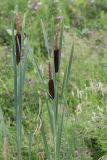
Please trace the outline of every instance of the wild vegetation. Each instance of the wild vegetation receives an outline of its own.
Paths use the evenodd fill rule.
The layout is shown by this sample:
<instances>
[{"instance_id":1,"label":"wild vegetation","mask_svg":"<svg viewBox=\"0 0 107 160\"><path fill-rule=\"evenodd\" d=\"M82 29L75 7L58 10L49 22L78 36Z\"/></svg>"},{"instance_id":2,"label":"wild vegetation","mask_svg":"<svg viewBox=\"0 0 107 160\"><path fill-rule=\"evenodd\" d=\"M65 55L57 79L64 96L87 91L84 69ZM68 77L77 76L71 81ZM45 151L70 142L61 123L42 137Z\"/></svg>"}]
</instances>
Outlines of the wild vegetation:
<instances>
[{"instance_id":1,"label":"wild vegetation","mask_svg":"<svg viewBox=\"0 0 107 160\"><path fill-rule=\"evenodd\" d=\"M107 29L107 0L68 0L64 1L60 0L43 0L39 1L35 0L17 0L19 1L11 0L5 0L0 3L0 75L0 160L11 160L15 159L30 160L66 160L107 160L107 99L107 72L106 55L107 49L106 45L107 41L106 35ZM17 55L20 51L21 47L21 57L17 60ZM21 46L19 36L15 39L20 32L21 38ZM60 54L56 59L55 53ZM17 25L20 25L20 30L18 30ZM16 18L18 23L16 25Z\"/></svg>"}]
</instances>

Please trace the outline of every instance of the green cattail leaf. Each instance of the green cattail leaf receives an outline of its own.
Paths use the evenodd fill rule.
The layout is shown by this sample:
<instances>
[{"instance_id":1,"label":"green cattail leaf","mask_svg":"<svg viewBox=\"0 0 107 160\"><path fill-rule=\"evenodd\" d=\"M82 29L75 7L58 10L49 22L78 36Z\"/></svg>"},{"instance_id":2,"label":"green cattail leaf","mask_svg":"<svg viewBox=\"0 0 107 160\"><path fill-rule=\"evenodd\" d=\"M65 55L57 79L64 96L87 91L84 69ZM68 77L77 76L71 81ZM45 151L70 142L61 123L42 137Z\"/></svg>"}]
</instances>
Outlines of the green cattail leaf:
<instances>
[{"instance_id":1,"label":"green cattail leaf","mask_svg":"<svg viewBox=\"0 0 107 160\"><path fill-rule=\"evenodd\" d=\"M12 21L12 39L13 53L13 62L14 76L14 89L15 101L15 105L17 109L17 71L16 58L16 53L15 55L16 50L15 47L16 49L15 41L14 28L14 24Z\"/></svg>"},{"instance_id":2,"label":"green cattail leaf","mask_svg":"<svg viewBox=\"0 0 107 160\"><path fill-rule=\"evenodd\" d=\"M23 86L21 87L24 87L24 83L26 70L27 66L27 58L29 51L28 45L28 41L26 41L25 52L24 53L23 64L22 68L23 66L23 77L21 78L23 78L22 82L23 80L22 84Z\"/></svg>"},{"instance_id":3,"label":"green cattail leaf","mask_svg":"<svg viewBox=\"0 0 107 160\"><path fill-rule=\"evenodd\" d=\"M71 69L72 62L74 50L74 43L73 43L70 56L69 58L69 62L67 72L67 84L68 82Z\"/></svg>"},{"instance_id":4,"label":"green cattail leaf","mask_svg":"<svg viewBox=\"0 0 107 160\"><path fill-rule=\"evenodd\" d=\"M55 96L56 94L55 101L55 119L57 123L58 111L58 88L56 86L56 91Z\"/></svg>"},{"instance_id":5,"label":"green cattail leaf","mask_svg":"<svg viewBox=\"0 0 107 160\"><path fill-rule=\"evenodd\" d=\"M48 38L47 34L43 21L41 20L42 29L44 37L45 44L48 54L49 57L50 55L48 42Z\"/></svg>"},{"instance_id":6,"label":"green cattail leaf","mask_svg":"<svg viewBox=\"0 0 107 160\"><path fill-rule=\"evenodd\" d=\"M33 133L31 128L29 136L29 151L28 152L29 160L31 160L32 147L32 141Z\"/></svg>"},{"instance_id":7,"label":"green cattail leaf","mask_svg":"<svg viewBox=\"0 0 107 160\"><path fill-rule=\"evenodd\" d=\"M21 153L22 141L22 98L23 84L23 78L22 65L20 61L19 66L19 72L18 83L18 87L17 85L18 89L18 96L17 94L18 98L18 107L17 105L18 109L17 113L18 119L18 127L17 125L18 133L18 143L19 149L18 147L19 157L21 157Z\"/></svg>"},{"instance_id":8,"label":"green cattail leaf","mask_svg":"<svg viewBox=\"0 0 107 160\"><path fill-rule=\"evenodd\" d=\"M75 142L75 128L74 126L71 132L71 136L72 135L69 140L69 144L67 154L67 158L68 160L72 160L72 152Z\"/></svg>"},{"instance_id":9,"label":"green cattail leaf","mask_svg":"<svg viewBox=\"0 0 107 160\"><path fill-rule=\"evenodd\" d=\"M47 102L47 105L48 114L49 118L49 121L51 128L52 135L54 136L54 129L53 122L53 118L50 107L48 104Z\"/></svg>"},{"instance_id":10,"label":"green cattail leaf","mask_svg":"<svg viewBox=\"0 0 107 160\"><path fill-rule=\"evenodd\" d=\"M72 160L72 149L73 143L72 136L69 143L69 145L67 155L67 159L70 160Z\"/></svg>"},{"instance_id":11,"label":"green cattail leaf","mask_svg":"<svg viewBox=\"0 0 107 160\"><path fill-rule=\"evenodd\" d=\"M62 49L63 37L63 23L62 21L61 28L60 36L59 47L59 66L60 68L61 58Z\"/></svg>"},{"instance_id":12,"label":"green cattail leaf","mask_svg":"<svg viewBox=\"0 0 107 160\"><path fill-rule=\"evenodd\" d=\"M64 73L63 81L62 86L61 96L62 95L63 97L63 93L65 88L67 76L67 66Z\"/></svg>"},{"instance_id":13,"label":"green cattail leaf","mask_svg":"<svg viewBox=\"0 0 107 160\"><path fill-rule=\"evenodd\" d=\"M51 160L50 153L47 141L46 136L46 135L43 124L42 123L41 130L41 131L44 143L45 147L45 151L47 158L47 160Z\"/></svg>"},{"instance_id":14,"label":"green cattail leaf","mask_svg":"<svg viewBox=\"0 0 107 160\"><path fill-rule=\"evenodd\" d=\"M57 124L58 112L58 92L57 87L56 85L55 87L55 97L53 101L53 107L54 121L54 131L55 129ZM55 84L57 85L57 83Z\"/></svg>"},{"instance_id":15,"label":"green cattail leaf","mask_svg":"<svg viewBox=\"0 0 107 160\"><path fill-rule=\"evenodd\" d=\"M51 48L52 48L51 52L53 55L54 47L55 47L54 44L54 40L55 30L54 17L52 17L51 30Z\"/></svg>"},{"instance_id":16,"label":"green cattail leaf","mask_svg":"<svg viewBox=\"0 0 107 160\"><path fill-rule=\"evenodd\" d=\"M33 54L33 62L34 66L38 73L40 81L44 89L44 82L41 71L40 70L37 63L35 58Z\"/></svg>"},{"instance_id":17,"label":"green cattail leaf","mask_svg":"<svg viewBox=\"0 0 107 160\"><path fill-rule=\"evenodd\" d=\"M56 148L57 154L57 160L61 159L60 158L60 152L61 144L62 132L63 124L64 112L64 108L63 110L60 123L59 124L57 136L57 150Z\"/></svg>"},{"instance_id":18,"label":"green cattail leaf","mask_svg":"<svg viewBox=\"0 0 107 160\"><path fill-rule=\"evenodd\" d=\"M68 65L65 70L64 75L62 87L61 95L63 96L63 94L65 87L66 86L68 82L71 69L72 62L74 50L74 43L72 46L71 53L69 59Z\"/></svg>"},{"instance_id":19,"label":"green cattail leaf","mask_svg":"<svg viewBox=\"0 0 107 160\"><path fill-rule=\"evenodd\" d=\"M31 55L32 60L31 60L34 66L38 73L41 84L44 86L44 81L40 70L38 66L37 62L35 58L32 50L29 43L28 42L28 46L29 52Z\"/></svg>"}]
</instances>

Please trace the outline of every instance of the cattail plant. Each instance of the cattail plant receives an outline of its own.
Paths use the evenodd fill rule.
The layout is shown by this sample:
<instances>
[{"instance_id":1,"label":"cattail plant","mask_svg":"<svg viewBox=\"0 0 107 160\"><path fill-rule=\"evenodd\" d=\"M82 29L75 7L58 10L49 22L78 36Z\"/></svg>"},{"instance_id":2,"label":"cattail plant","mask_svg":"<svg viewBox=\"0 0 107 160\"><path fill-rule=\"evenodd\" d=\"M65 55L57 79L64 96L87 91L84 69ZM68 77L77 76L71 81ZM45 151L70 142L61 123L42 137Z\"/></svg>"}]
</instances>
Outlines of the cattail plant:
<instances>
[{"instance_id":1,"label":"cattail plant","mask_svg":"<svg viewBox=\"0 0 107 160\"><path fill-rule=\"evenodd\" d=\"M14 20L12 23L12 35L13 53L13 60L14 78L14 97L15 101L16 115L16 136L17 154L17 160L23 159L22 158L21 150L22 148L22 120L23 104L22 106L23 98L23 92L25 76L27 64L27 56L29 51L27 45L28 47L28 43L27 38L24 37L24 32L23 34L24 27L24 23L22 23L22 31L20 31L20 28L21 24L19 15L17 12L16 19L16 35L14 35ZM21 50L22 44L25 44L23 51L24 52L22 61L20 60L21 56ZM20 40L23 39L24 43ZM23 38L21 35L22 32ZM25 19L22 20L25 21Z\"/></svg>"},{"instance_id":2,"label":"cattail plant","mask_svg":"<svg viewBox=\"0 0 107 160\"><path fill-rule=\"evenodd\" d=\"M18 13L16 16L16 38L15 36L16 40L16 58L17 66L19 64L21 56L21 40L20 27L20 17Z\"/></svg>"},{"instance_id":3,"label":"cattail plant","mask_svg":"<svg viewBox=\"0 0 107 160\"><path fill-rule=\"evenodd\" d=\"M56 33L55 38L55 45L50 51L46 29L45 29L43 21L41 21L43 32L44 36L45 44L48 54L49 58L49 62L50 62L48 66L49 70L49 75L48 90L48 94L45 86L43 77L36 60L35 56L32 53L33 60L33 64L37 72L40 79L41 84L43 88L46 101L46 104L48 113L50 128L52 139L52 145L51 147L47 137L48 136L46 131L45 130L45 126L43 117L41 116L42 121L41 132L43 139L45 148L46 158L48 160L63 160L61 159L71 160L72 158L71 149L73 144L72 143L72 136L68 144L69 147L64 151L63 149L64 154L61 154L62 140L64 114L66 102L66 100L64 96L64 92L68 83L70 72L71 70L72 58L74 50L74 45L72 45L72 48L68 62L68 64L66 67L64 75L62 82L58 83L57 79L59 76L59 74L56 75L57 71L58 73L59 66L61 62L61 54L62 46L63 28L63 24L62 22L59 41L59 47L58 44L58 32ZM52 35L53 35L52 39L54 39L54 30L52 30ZM61 85L60 93L59 91L59 85ZM46 96L48 95L49 96L50 94L50 99ZM66 158L62 156L66 154ZM50 53L54 53L54 57L52 54ZM60 108L60 113L59 110L59 106ZM52 100L52 101L50 100L51 98ZM59 100L60 97L60 102Z\"/></svg>"},{"instance_id":4,"label":"cattail plant","mask_svg":"<svg viewBox=\"0 0 107 160\"><path fill-rule=\"evenodd\" d=\"M14 74L14 95L15 99L16 115L16 131L17 153L17 160L19 160L23 159L22 154L22 124L23 118L22 120L23 104L22 106L23 98L23 91L27 61L27 56L29 52L31 55L33 64L37 72L42 86L42 90L44 94L45 98L46 101L45 101L47 108L49 119L50 127L53 143L52 148L49 144L47 140L47 135L45 131L44 118L43 120L42 114L40 117L40 112L37 119L38 119L40 123L40 127L37 126L37 127L34 132L34 136L35 135L41 127L41 132L43 139L45 148L46 158L48 160L60 160L64 159L61 154L61 147L63 128L63 124L64 114L65 108L64 108L66 101L64 98L64 92L68 83L70 73L71 69L73 50L74 52L74 46L72 46L72 48L69 59L67 67L66 67L63 79L60 83L61 85L60 94L59 91L59 81L57 81L58 74L56 75L57 71L58 72L61 61L62 40L63 36L63 22L61 26L60 37L58 32L56 32L55 39L55 45L51 50L54 55L50 54L50 47L49 47L47 35L43 22L42 23L42 27L44 35L45 42L47 49L49 58L49 62L48 69L49 75L48 88L46 88L43 77L38 65L35 57L29 43L27 38L24 37L22 38L20 32L19 17L16 17L17 26L16 29L17 30L16 37L14 35L14 23L12 29L13 50L13 54ZM71 143L69 143L69 147L67 151L65 151L66 158L67 160L71 160ZM20 61L22 43L21 41L21 37L25 42L25 51L23 46L24 53L23 60ZM31 134L29 144L29 160L31 160L32 154L31 155L32 149L31 151L32 143L31 144L32 131ZM52 29L52 35L53 35L52 39L54 40L54 32ZM60 113L59 110L59 106L62 106L60 110ZM42 107L42 103L41 102L40 106ZM22 33L23 31L23 26L22 28ZM59 98L61 98L60 102ZM60 38L57 37L59 36ZM58 41L59 38L59 43Z\"/></svg>"},{"instance_id":5,"label":"cattail plant","mask_svg":"<svg viewBox=\"0 0 107 160\"><path fill-rule=\"evenodd\" d=\"M49 76L49 80L48 84L49 88L49 97L52 99L54 99L54 82L52 78L51 67L49 62L48 68Z\"/></svg>"},{"instance_id":6,"label":"cattail plant","mask_svg":"<svg viewBox=\"0 0 107 160\"><path fill-rule=\"evenodd\" d=\"M55 72L57 73L59 69L59 54L58 41L58 32L57 30L55 38L55 42L54 55L54 60Z\"/></svg>"}]
</instances>

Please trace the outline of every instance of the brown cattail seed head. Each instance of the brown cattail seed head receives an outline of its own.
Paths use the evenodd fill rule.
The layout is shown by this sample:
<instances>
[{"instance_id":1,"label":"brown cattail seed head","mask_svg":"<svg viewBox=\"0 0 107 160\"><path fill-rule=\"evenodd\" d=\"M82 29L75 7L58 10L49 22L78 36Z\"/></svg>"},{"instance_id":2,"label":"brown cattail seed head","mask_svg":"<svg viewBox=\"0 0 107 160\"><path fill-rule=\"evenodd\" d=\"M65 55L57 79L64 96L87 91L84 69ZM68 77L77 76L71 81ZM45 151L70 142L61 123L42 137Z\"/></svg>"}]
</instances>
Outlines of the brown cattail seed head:
<instances>
[{"instance_id":1,"label":"brown cattail seed head","mask_svg":"<svg viewBox=\"0 0 107 160\"><path fill-rule=\"evenodd\" d=\"M54 55L54 63L55 69L55 73L57 73L59 69L59 55L58 42L58 32L56 32L55 44Z\"/></svg>"},{"instance_id":2,"label":"brown cattail seed head","mask_svg":"<svg viewBox=\"0 0 107 160\"><path fill-rule=\"evenodd\" d=\"M20 27L20 17L18 13L16 16L16 60L17 66L19 64L21 55L21 40Z\"/></svg>"},{"instance_id":3,"label":"brown cattail seed head","mask_svg":"<svg viewBox=\"0 0 107 160\"><path fill-rule=\"evenodd\" d=\"M55 73L57 73L59 69L59 49L55 49L54 52L54 63L55 69Z\"/></svg>"},{"instance_id":4,"label":"brown cattail seed head","mask_svg":"<svg viewBox=\"0 0 107 160\"><path fill-rule=\"evenodd\" d=\"M53 79L50 79L48 84L49 88L49 97L52 99L54 99L54 83Z\"/></svg>"},{"instance_id":5,"label":"brown cattail seed head","mask_svg":"<svg viewBox=\"0 0 107 160\"><path fill-rule=\"evenodd\" d=\"M48 68L49 78L48 86L49 88L49 97L52 99L54 99L54 82L52 78L51 67L49 62Z\"/></svg>"},{"instance_id":6,"label":"brown cattail seed head","mask_svg":"<svg viewBox=\"0 0 107 160\"><path fill-rule=\"evenodd\" d=\"M21 35L22 34L18 33L16 35L16 60L17 66L19 64L21 55Z\"/></svg>"}]
</instances>

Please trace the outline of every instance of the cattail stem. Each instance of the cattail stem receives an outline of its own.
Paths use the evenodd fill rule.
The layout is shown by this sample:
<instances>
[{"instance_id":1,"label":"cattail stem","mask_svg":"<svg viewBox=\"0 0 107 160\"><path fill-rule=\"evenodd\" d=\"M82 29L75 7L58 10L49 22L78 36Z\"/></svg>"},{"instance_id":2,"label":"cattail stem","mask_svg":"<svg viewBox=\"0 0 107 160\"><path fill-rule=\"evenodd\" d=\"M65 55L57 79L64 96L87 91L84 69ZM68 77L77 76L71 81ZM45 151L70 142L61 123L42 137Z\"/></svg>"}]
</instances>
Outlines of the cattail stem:
<instances>
[{"instance_id":1,"label":"cattail stem","mask_svg":"<svg viewBox=\"0 0 107 160\"><path fill-rule=\"evenodd\" d=\"M55 49L58 49L58 31L56 32L55 43Z\"/></svg>"}]
</instances>

